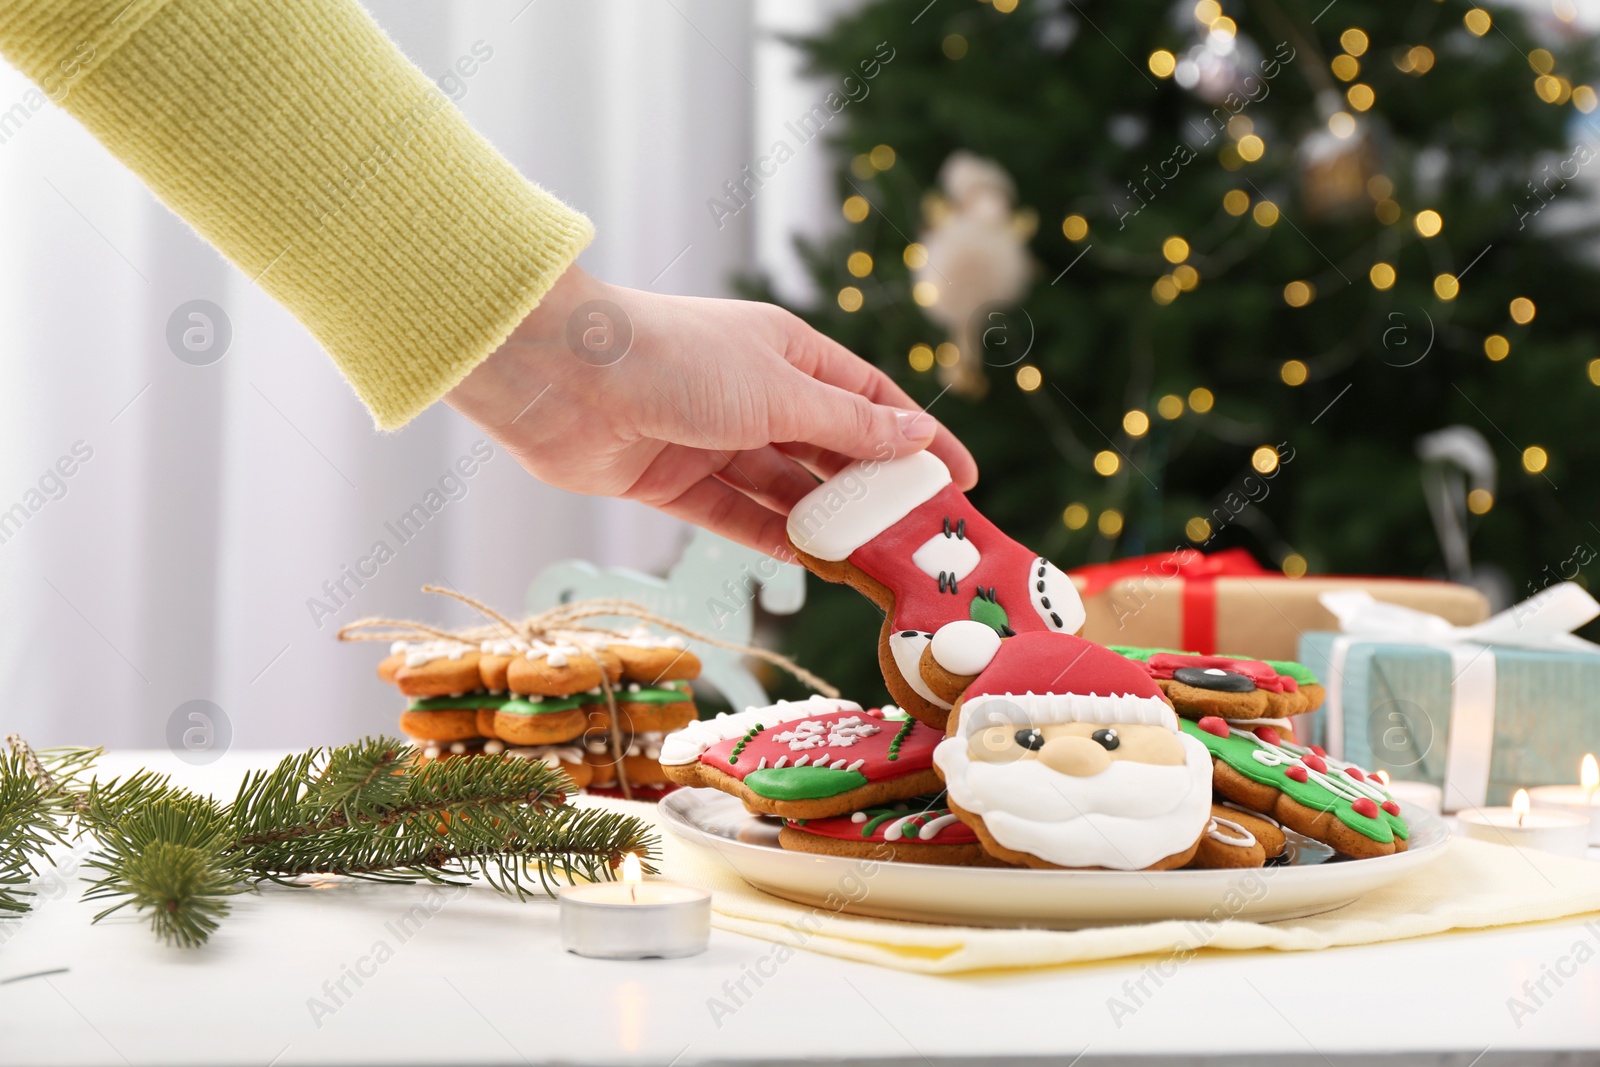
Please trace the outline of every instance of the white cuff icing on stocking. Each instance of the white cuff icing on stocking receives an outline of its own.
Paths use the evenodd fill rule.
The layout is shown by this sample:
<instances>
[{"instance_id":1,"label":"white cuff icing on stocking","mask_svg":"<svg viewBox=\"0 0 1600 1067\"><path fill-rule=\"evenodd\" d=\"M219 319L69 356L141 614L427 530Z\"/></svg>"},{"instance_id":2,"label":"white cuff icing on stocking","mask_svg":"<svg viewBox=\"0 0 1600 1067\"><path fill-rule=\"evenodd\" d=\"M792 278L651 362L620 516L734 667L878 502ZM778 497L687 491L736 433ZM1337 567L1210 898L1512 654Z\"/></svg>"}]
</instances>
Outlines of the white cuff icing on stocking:
<instances>
[{"instance_id":1,"label":"white cuff icing on stocking","mask_svg":"<svg viewBox=\"0 0 1600 1067\"><path fill-rule=\"evenodd\" d=\"M931 645L933 659L944 669L955 675L972 676L979 674L986 668L1000 649L1001 637L993 627L973 620L958 620L944 625L935 632Z\"/></svg>"},{"instance_id":2,"label":"white cuff icing on stocking","mask_svg":"<svg viewBox=\"0 0 1600 1067\"><path fill-rule=\"evenodd\" d=\"M931 499L952 480L947 467L931 453L921 452L884 461L866 460L856 462L820 484L798 502L788 515L787 533L795 547L809 555L826 561L839 562L896 524L918 506Z\"/></svg>"}]
</instances>

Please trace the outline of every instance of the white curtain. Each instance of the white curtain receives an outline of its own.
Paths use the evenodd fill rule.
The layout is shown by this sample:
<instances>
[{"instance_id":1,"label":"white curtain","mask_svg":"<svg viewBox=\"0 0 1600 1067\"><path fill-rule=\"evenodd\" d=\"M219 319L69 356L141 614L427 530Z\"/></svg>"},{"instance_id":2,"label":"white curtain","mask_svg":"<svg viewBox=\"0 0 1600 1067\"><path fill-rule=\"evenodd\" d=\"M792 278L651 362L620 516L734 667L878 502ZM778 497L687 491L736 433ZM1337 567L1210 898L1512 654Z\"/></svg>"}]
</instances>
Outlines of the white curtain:
<instances>
[{"instance_id":1,"label":"white curtain","mask_svg":"<svg viewBox=\"0 0 1600 1067\"><path fill-rule=\"evenodd\" d=\"M653 511L560 493L534 482L497 450L470 478L448 478L480 436L447 409L433 409L399 434L381 435L304 330L176 219L63 112L27 109L28 82L0 68L0 113L22 101L26 116L0 125L0 440L0 733L17 730L37 742L163 747L177 710L191 700L213 701L227 717L234 747L302 746L392 728L398 702L371 675L379 650L334 642L337 625L369 613L465 622L465 612L417 591L424 582L448 584L514 610L539 569L567 556L657 570L676 556L683 530ZM837 216L820 148L785 171L755 206L719 229L706 205L788 114L812 103L787 51L760 28L770 20L789 33L824 18L833 5L721 0L373 0L371 10L415 62L442 82L471 120L526 173L594 218L601 236L581 261L590 272L619 283L679 293L721 295L732 272L764 254L793 286L801 285L785 235L799 223ZM199 298L221 307L233 331L226 356L206 367L179 361L166 338L174 308ZM405 543L388 526L437 488L448 503ZM380 539L396 553L359 587L349 575Z\"/></svg>"}]
</instances>

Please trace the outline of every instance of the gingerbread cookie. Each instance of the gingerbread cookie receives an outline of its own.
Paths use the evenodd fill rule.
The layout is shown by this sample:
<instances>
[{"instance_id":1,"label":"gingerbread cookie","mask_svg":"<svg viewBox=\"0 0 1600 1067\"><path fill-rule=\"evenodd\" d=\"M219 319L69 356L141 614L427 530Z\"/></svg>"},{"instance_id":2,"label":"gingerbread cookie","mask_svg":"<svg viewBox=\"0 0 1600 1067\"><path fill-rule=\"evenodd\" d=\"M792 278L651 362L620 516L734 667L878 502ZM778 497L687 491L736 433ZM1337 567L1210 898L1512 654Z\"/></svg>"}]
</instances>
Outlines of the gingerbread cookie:
<instances>
[{"instance_id":1,"label":"gingerbread cookie","mask_svg":"<svg viewBox=\"0 0 1600 1067\"><path fill-rule=\"evenodd\" d=\"M1289 717L1317 710L1326 693L1314 674L1303 665L1288 661L1266 661L1226 655L1209 656L1162 649L1113 646L1113 650L1146 666L1181 715L1196 719L1212 714L1229 720Z\"/></svg>"},{"instance_id":2,"label":"gingerbread cookie","mask_svg":"<svg viewBox=\"0 0 1600 1067\"><path fill-rule=\"evenodd\" d=\"M511 746L538 746L563 743L577 739L584 731L587 719L585 707L592 698L585 694L563 697L548 697L531 694L524 696L507 696L496 701L491 736Z\"/></svg>"},{"instance_id":3,"label":"gingerbread cookie","mask_svg":"<svg viewBox=\"0 0 1600 1067\"><path fill-rule=\"evenodd\" d=\"M929 452L885 460L861 460L819 485L790 511L786 533L800 563L825 580L852 585L886 613L879 639L879 660L888 688L898 703L924 722L943 729L960 682L976 675L999 642L966 625L932 649L936 636L946 624L971 621L991 629L996 638L1032 632L1074 633L1084 625L1084 608L1070 579L1048 561L1008 537L980 514L954 485L946 466ZM923 674L924 653L930 650L943 675L928 681Z\"/></svg>"},{"instance_id":4,"label":"gingerbread cookie","mask_svg":"<svg viewBox=\"0 0 1600 1067\"><path fill-rule=\"evenodd\" d=\"M601 649L586 650L566 641L535 640L530 642L515 641L508 643L519 652L511 660L506 669L506 684L512 693L560 697L575 695L600 686L603 676L613 683L620 678L621 666L617 659Z\"/></svg>"},{"instance_id":5,"label":"gingerbread cookie","mask_svg":"<svg viewBox=\"0 0 1600 1067\"><path fill-rule=\"evenodd\" d=\"M613 690L619 730L629 734L670 732L683 728L698 718L698 712L693 700L693 692L683 680L648 686L638 682L623 682ZM591 694L593 700L588 706L588 730L609 730L610 711L601 694Z\"/></svg>"},{"instance_id":6,"label":"gingerbread cookie","mask_svg":"<svg viewBox=\"0 0 1600 1067\"><path fill-rule=\"evenodd\" d=\"M845 815L816 819L786 819L778 835L782 848L818 854L859 857L894 862L970 866L1003 866L1007 865L985 852L974 831L935 799L871 808Z\"/></svg>"},{"instance_id":7,"label":"gingerbread cookie","mask_svg":"<svg viewBox=\"0 0 1600 1067\"><path fill-rule=\"evenodd\" d=\"M1211 817L1211 761L1205 746L1179 732L1179 719L1144 667L1100 646L1068 634L1033 632L1008 638L958 702L933 760L947 787L949 808L974 830L988 853L1008 862L1043 868L1170 869L1190 862Z\"/></svg>"},{"instance_id":8,"label":"gingerbread cookie","mask_svg":"<svg viewBox=\"0 0 1600 1067\"><path fill-rule=\"evenodd\" d=\"M867 712L851 701L814 697L697 721L665 738L659 758L667 777L678 784L716 788L741 798L752 811L792 818L823 818L938 790L938 778L931 765L932 752L940 739L938 732L896 710Z\"/></svg>"},{"instance_id":9,"label":"gingerbread cookie","mask_svg":"<svg viewBox=\"0 0 1600 1067\"><path fill-rule=\"evenodd\" d=\"M378 673L383 680L395 685L403 694L413 697L447 696L477 690L481 684L477 650L462 642L440 640L424 642L394 641L389 657L380 663Z\"/></svg>"},{"instance_id":10,"label":"gingerbread cookie","mask_svg":"<svg viewBox=\"0 0 1600 1067\"><path fill-rule=\"evenodd\" d=\"M561 770L572 780L574 789L581 789L588 785L592 778L592 771L585 762L583 749L578 744L526 746L509 746L496 738L483 742L481 750L483 755L502 755L508 758L541 762Z\"/></svg>"},{"instance_id":11,"label":"gingerbread cookie","mask_svg":"<svg viewBox=\"0 0 1600 1067\"><path fill-rule=\"evenodd\" d=\"M1263 815L1214 802L1211 817L1190 867L1203 869L1224 868L1251 868L1264 866L1267 860L1281 855L1288 841L1279 824Z\"/></svg>"},{"instance_id":12,"label":"gingerbread cookie","mask_svg":"<svg viewBox=\"0 0 1600 1067\"><path fill-rule=\"evenodd\" d=\"M656 688L668 682L692 680L699 677L702 666L698 657L688 649L684 639L675 635L657 636L646 627L641 626L616 634L587 634L580 630L566 636L582 639L587 647L599 646L619 661L621 681Z\"/></svg>"},{"instance_id":13,"label":"gingerbread cookie","mask_svg":"<svg viewBox=\"0 0 1600 1067\"><path fill-rule=\"evenodd\" d=\"M1408 830L1397 802L1360 768L1328 756L1319 746L1301 746L1285 739L1270 725L1247 729L1211 715L1196 722L1184 718L1180 725L1185 734L1202 743L1215 759L1214 786L1220 795L1253 811L1269 815L1288 828L1322 842L1344 855L1359 858L1389 854L1405 848Z\"/></svg>"}]
</instances>

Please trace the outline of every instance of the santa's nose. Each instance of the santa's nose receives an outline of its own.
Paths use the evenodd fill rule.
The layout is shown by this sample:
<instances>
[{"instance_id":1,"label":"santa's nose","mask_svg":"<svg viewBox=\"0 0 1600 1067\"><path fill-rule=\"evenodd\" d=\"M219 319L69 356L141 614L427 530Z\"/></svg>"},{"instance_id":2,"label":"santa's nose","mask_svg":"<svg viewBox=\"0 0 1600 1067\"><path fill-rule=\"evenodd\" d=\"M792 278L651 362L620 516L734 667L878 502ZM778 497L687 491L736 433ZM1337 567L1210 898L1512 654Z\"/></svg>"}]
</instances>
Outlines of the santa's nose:
<instances>
[{"instance_id":1,"label":"santa's nose","mask_svg":"<svg viewBox=\"0 0 1600 1067\"><path fill-rule=\"evenodd\" d=\"M1092 739L1080 736L1066 736L1049 739L1038 751L1038 759L1047 766L1060 773L1081 777L1097 775L1109 767L1111 759L1106 749Z\"/></svg>"}]
</instances>

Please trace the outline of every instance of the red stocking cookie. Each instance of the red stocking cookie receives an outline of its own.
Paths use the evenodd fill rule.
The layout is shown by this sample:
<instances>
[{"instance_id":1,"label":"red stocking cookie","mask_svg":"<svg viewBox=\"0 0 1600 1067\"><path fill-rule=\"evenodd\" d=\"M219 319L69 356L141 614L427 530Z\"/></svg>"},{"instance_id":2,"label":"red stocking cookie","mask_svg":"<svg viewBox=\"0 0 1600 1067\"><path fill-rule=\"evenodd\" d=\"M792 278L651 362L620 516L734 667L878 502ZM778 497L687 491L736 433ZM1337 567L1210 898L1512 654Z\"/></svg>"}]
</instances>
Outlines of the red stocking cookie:
<instances>
[{"instance_id":1,"label":"red stocking cookie","mask_svg":"<svg viewBox=\"0 0 1600 1067\"><path fill-rule=\"evenodd\" d=\"M1143 667L1101 646L1067 634L1031 633L1008 639L955 706L947 738L935 750L935 765L945 781L950 809L972 826L989 853L1009 862L1049 868L1167 869L1189 863L1211 818L1211 761L1205 746L1179 732L1179 719Z\"/></svg>"},{"instance_id":2,"label":"red stocking cookie","mask_svg":"<svg viewBox=\"0 0 1600 1067\"><path fill-rule=\"evenodd\" d=\"M933 455L925 452L883 461L861 460L819 485L793 508L788 518L787 535L801 562L821 578L854 586L887 613L879 641L879 660L890 692L901 705L922 721L942 728L959 689L992 657L1000 642L983 631L984 627L1001 637L1038 631L1074 634L1084 623L1084 610L1071 580L1055 566L1010 538L980 514L952 482L947 467ZM942 627L955 622L977 622L981 627L959 626L951 639L934 642ZM936 670L924 674L925 650Z\"/></svg>"}]
</instances>

